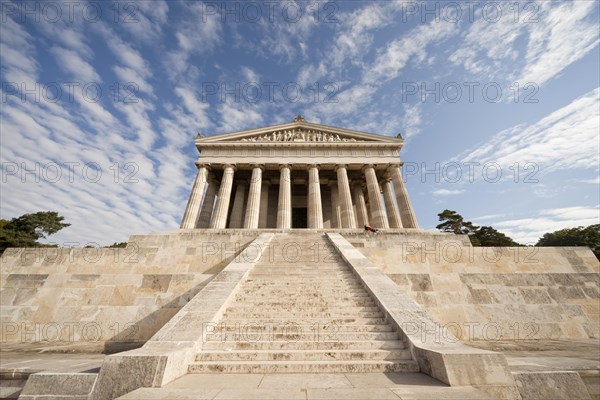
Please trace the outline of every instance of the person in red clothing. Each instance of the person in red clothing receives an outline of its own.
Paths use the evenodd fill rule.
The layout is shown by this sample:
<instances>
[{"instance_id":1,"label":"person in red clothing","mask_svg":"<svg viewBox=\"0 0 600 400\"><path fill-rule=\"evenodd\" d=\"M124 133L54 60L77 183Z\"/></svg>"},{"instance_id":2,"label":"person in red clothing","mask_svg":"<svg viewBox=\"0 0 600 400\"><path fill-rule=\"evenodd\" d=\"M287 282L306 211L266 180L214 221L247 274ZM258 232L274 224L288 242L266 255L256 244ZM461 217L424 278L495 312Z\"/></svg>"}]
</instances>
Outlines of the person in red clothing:
<instances>
[{"instance_id":1,"label":"person in red clothing","mask_svg":"<svg viewBox=\"0 0 600 400\"><path fill-rule=\"evenodd\" d=\"M365 231L370 232L374 232L374 233L378 232L378 229L372 227L367 224L365 224L364 227Z\"/></svg>"}]
</instances>

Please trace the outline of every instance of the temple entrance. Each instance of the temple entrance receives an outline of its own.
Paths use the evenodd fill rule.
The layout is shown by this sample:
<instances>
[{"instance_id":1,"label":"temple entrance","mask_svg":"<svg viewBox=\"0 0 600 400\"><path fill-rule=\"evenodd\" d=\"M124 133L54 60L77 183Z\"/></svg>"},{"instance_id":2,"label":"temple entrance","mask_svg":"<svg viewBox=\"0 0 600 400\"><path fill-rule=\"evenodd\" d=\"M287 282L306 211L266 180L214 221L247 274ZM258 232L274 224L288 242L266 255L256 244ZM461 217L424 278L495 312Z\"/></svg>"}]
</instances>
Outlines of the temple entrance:
<instances>
[{"instance_id":1,"label":"temple entrance","mask_svg":"<svg viewBox=\"0 0 600 400\"><path fill-rule=\"evenodd\" d=\"M303 207L305 208L292 208L292 228L298 228L303 229L307 228L307 208Z\"/></svg>"}]
</instances>

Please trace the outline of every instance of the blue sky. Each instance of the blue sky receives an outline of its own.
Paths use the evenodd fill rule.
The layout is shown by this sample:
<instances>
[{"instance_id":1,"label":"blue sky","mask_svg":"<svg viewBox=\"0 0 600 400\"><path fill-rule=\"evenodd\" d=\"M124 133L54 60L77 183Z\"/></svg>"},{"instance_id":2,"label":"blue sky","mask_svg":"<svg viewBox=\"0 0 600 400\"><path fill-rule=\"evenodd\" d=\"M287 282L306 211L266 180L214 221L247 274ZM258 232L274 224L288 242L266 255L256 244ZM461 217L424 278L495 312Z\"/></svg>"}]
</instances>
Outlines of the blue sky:
<instances>
[{"instance_id":1,"label":"blue sky","mask_svg":"<svg viewBox=\"0 0 600 400\"><path fill-rule=\"evenodd\" d=\"M418 219L424 228L433 229L443 208L454 209L477 224L493 226L523 243L534 243L544 232L599 222L600 99L599 7L597 1L481 2L204 2L150 1L134 2L1 2L1 144L2 179L1 218L42 210L57 210L72 225L50 239L64 245L125 241L132 234L177 230L194 177L197 153L192 142L197 132L210 135L286 122L301 114L309 121L394 136L399 132L407 139L400 158L405 162L405 178Z\"/></svg>"}]
</instances>

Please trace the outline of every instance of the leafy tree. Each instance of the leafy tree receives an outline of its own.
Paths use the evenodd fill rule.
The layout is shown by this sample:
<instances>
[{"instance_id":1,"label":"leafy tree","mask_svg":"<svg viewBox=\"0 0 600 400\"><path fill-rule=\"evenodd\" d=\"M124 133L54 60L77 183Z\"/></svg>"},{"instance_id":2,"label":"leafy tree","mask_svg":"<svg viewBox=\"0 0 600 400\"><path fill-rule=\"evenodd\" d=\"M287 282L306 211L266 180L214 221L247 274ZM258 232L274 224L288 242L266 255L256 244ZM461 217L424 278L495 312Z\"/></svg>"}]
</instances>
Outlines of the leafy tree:
<instances>
[{"instance_id":1,"label":"leafy tree","mask_svg":"<svg viewBox=\"0 0 600 400\"><path fill-rule=\"evenodd\" d=\"M534 246L589 246L599 260L600 260L600 224L596 224L585 227L568 228L544 234Z\"/></svg>"},{"instance_id":2,"label":"leafy tree","mask_svg":"<svg viewBox=\"0 0 600 400\"><path fill-rule=\"evenodd\" d=\"M0 255L7 247L35 247L46 246L38 241L40 239L45 238L49 235L53 234L66 227L71 225L62 221L65 219L56 212L46 211L48 212L40 212L29 214L25 214L19 217L14 218L9 221L4 220L0 224Z\"/></svg>"},{"instance_id":3,"label":"leafy tree","mask_svg":"<svg viewBox=\"0 0 600 400\"><path fill-rule=\"evenodd\" d=\"M116 242L108 246L105 247L112 248L124 248L126 247L128 243L126 242Z\"/></svg>"},{"instance_id":4,"label":"leafy tree","mask_svg":"<svg viewBox=\"0 0 600 400\"><path fill-rule=\"evenodd\" d=\"M475 232L473 236L479 241L479 246L496 247L507 247L520 246L520 244L514 241L509 237L490 226L482 226Z\"/></svg>"},{"instance_id":5,"label":"leafy tree","mask_svg":"<svg viewBox=\"0 0 600 400\"><path fill-rule=\"evenodd\" d=\"M478 239L474 235L478 228L469 221L464 221L463 217L455 211L452 211L447 209L437 215L442 223L438 224L435 228L444 232L448 232L458 234L468 234L473 246L480 246Z\"/></svg>"},{"instance_id":6,"label":"leafy tree","mask_svg":"<svg viewBox=\"0 0 600 400\"><path fill-rule=\"evenodd\" d=\"M492 247L503 246L518 246L520 245L504 234L489 226L479 227L468 221L464 221L463 217L455 211L447 210L447 209L437 215L442 223L438 224L436 228L444 232L448 232L458 234L467 234L473 246L488 246Z\"/></svg>"}]
</instances>

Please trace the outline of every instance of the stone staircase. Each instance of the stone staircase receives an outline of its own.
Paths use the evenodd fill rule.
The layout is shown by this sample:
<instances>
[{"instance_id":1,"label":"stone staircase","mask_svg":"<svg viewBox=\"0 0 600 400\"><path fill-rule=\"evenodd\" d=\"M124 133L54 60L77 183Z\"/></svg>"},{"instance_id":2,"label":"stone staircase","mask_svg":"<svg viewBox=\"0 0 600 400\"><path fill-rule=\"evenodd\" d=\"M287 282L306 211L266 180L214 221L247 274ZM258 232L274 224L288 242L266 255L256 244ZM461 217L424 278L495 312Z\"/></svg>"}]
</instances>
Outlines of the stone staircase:
<instances>
[{"instance_id":1,"label":"stone staircase","mask_svg":"<svg viewBox=\"0 0 600 400\"><path fill-rule=\"evenodd\" d=\"M419 368L399 336L386 321L383 314L324 235L316 233L277 234L226 311L221 321L214 328L196 359L189 367L189 373L310 373L320 372L341 373L388 372L418 372Z\"/></svg>"}]
</instances>

